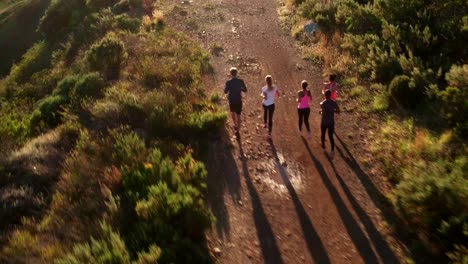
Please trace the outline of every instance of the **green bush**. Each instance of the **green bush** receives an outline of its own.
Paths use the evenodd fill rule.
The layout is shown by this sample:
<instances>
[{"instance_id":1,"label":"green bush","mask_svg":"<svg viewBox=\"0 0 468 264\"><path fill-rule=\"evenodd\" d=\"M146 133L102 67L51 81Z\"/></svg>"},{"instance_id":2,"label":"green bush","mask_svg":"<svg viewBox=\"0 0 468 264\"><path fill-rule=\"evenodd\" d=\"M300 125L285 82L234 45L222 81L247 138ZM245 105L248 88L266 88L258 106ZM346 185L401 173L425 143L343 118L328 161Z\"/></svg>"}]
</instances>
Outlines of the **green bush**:
<instances>
[{"instance_id":1,"label":"green bush","mask_svg":"<svg viewBox=\"0 0 468 264\"><path fill-rule=\"evenodd\" d=\"M130 17L126 14L122 14L117 16L116 15L116 19L118 28L134 33L136 33L139 31L141 24L141 20L137 18L132 18Z\"/></svg>"},{"instance_id":2,"label":"green bush","mask_svg":"<svg viewBox=\"0 0 468 264\"><path fill-rule=\"evenodd\" d=\"M161 152L157 149L153 149L146 161L133 168L123 169L123 185L126 193L126 197L134 206L138 221L126 234L126 239L130 248L136 252L149 247L155 243L161 248L161 263L185 263L189 262L204 263L208 261L206 254L198 243L203 238L205 229L209 227L213 219L211 212L205 205L203 198L203 191L207 188L205 183L207 174L205 167L201 163L194 161L190 154L186 154L174 164L169 158L163 158Z\"/></svg>"},{"instance_id":3,"label":"green bush","mask_svg":"<svg viewBox=\"0 0 468 264\"><path fill-rule=\"evenodd\" d=\"M96 43L92 45L86 53L86 58L88 62L91 69L99 71L108 79L114 80L118 78L120 73L120 69L122 65L126 60L128 56L124 44L119 40L115 34L108 34L108 35Z\"/></svg>"},{"instance_id":4,"label":"green bush","mask_svg":"<svg viewBox=\"0 0 468 264\"><path fill-rule=\"evenodd\" d=\"M362 34L379 34L382 29L382 20L374 12L371 5L363 6L357 3L352 0L347 0L338 5L337 13L336 16L337 24L343 26L343 31L357 35Z\"/></svg>"},{"instance_id":5,"label":"green bush","mask_svg":"<svg viewBox=\"0 0 468 264\"><path fill-rule=\"evenodd\" d=\"M36 109L33 113L30 122L30 129L34 130L42 127L41 123L49 127L54 127L61 123L62 118L62 114L60 112L63 106L68 103L68 97L61 95L52 95L42 100Z\"/></svg>"},{"instance_id":6,"label":"green bush","mask_svg":"<svg viewBox=\"0 0 468 264\"><path fill-rule=\"evenodd\" d=\"M447 120L451 125L456 127L460 135L468 133L468 120L465 118L468 114L468 100L467 102L468 94L468 65L461 66L453 66L446 76L449 87L443 90L438 93L439 100L441 101L441 109L443 118Z\"/></svg>"},{"instance_id":7,"label":"green bush","mask_svg":"<svg viewBox=\"0 0 468 264\"><path fill-rule=\"evenodd\" d=\"M90 9L96 11L103 8L111 7L119 1L117 0L86 0L86 6Z\"/></svg>"},{"instance_id":8,"label":"green bush","mask_svg":"<svg viewBox=\"0 0 468 264\"><path fill-rule=\"evenodd\" d=\"M396 76L389 85L389 92L393 102L397 104L406 108L412 108L416 106L421 100L420 95L416 93L414 88L411 84L411 78L404 75Z\"/></svg>"},{"instance_id":9,"label":"green bush","mask_svg":"<svg viewBox=\"0 0 468 264\"><path fill-rule=\"evenodd\" d=\"M314 20L318 25L320 29L326 36L330 38L335 31L339 29L339 24L338 26L336 22L337 4L335 1L331 2L323 3L323 1L317 0L305 0L300 6L299 11L303 17Z\"/></svg>"},{"instance_id":10,"label":"green bush","mask_svg":"<svg viewBox=\"0 0 468 264\"><path fill-rule=\"evenodd\" d=\"M115 14L122 14L122 13L130 11L132 7L130 0L121 0L115 4L112 8L112 12Z\"/></svg>"},{"instance_id":11,"label":"green bush","mask_svg":"<svg viewBox=\"0 0 468 264\"><path fill-rule=\"evenodd\" d=\"M16 82L21 84L27 82L33 74L49 66L50 62L51 55L51 51L48 45L44 40L35 44L23 55L21 60L19 64L13 65L9 77Z\"/></svg>"},{"instance_id":12,"label":"green bush","mask_svg":"<svg viewBox=\"0 0 468 264\"><path fill-rule=\"evenodd\" d=\"M144 141L141 140L138 135L133 132L122 134L115 130L110 132L115 141L113 147L112 156L115 162L119 164L129 164L129 165L133 164L139 160L146 149Z\"/></svg>"},{"instance_id":13,"label":"green bush","mask_svg":"<svg viewBox=\"0 0 468 264\"><path fill-rule=\"evenodd\" d=\"M97 240L93 238L91 238L90 242L79 244L74 246L73 251L61 259L58 260L54 263L61 264L70 264L93 263L108 263L131 264L130 256L126 248L124 241L121 239L119 234L114 232L111 227L105 224L101 224L103 238Z\"/></svg>"},{"instance_id":14,"label":"green bush","mask_svg":"<svg viewBox=\"0 0 468 264\"><path fill-rule=\"evenodd\" d=\"M39 31L43 33L46 39L50 40L55 41L66 36L76 23L80 23L83 16L85 12L85 2L82 0L53 0L50 5L45 14L42 18L39 27Z\"/></svg>"},{"instance_id":15,"label":"green bush","mask_svg":"<svg viewBox=\"0 0 468 264\"><path fill-rule=\"evenodd\" d=\"M71 92L75 86L79 78L79 76L75 75L69 75L62 79L57 85L53 92L53 95L59 95L68 98L70 97Z\"/></svg>"},{"instance_id":16,"label":"green bush","mask_svg":"<svg viewBox=\"0 0 468 264\"><path fill-rule=\"evenodd\" d=\"M204 111L202 112L195 112L190 115L188 124L191 129L195 132L206 135L213 134L217 132L217 128L219 128L223 126L227 118L227 114L221 111L217 112Z\"/></svg>"},{"instance_id":17,"label":"green bush","mask_svg":"<svg viewBox=\"0 0 468 264\"><path fill-rule=\"evenodd\" d=\"M93 116L98 118L102 122L112 127L117 127L122 124L127 124L136 127L142 127L147 116L144 110L143 106L139 97L132 89L131 83L125 83L118 83L107 89L105 92L104 98L97 101L90 110Z\"/></svg>"},{"instance_id":18,"label":"green bush","mask_svg":"<svg viewBox=\"0 0 468 264\"><path fill-rule=\"evenodd\" d=\"M102 78L99 73L90 73L80 76L75 85L73 91L73 95L75 99L80 99L86 97L99 97L103 95L103 89L106 84Z\"/></svg>"},{"instance_id":19,"label":"green bush","mask_svg":"<svg viewBox=\"0 0 468 264\"><path fill-rule=\"evenodd\" d=\"M446 249L453 250L456 244L466 244L468 241L468 216L467 212L468 208L466 202L468 199L468 180L465 174L468 168L468 163L465 157L457 159L454 163L443 160L439 160L435 162L425 162L421 160L412 167L406 169L404 173L403 179L397 186L393 192L393 200L396 207L403 212L404 216L421 231L426 232L434 241L438 241L440 245L445 245Z\"/></svg>"}]
</instances>

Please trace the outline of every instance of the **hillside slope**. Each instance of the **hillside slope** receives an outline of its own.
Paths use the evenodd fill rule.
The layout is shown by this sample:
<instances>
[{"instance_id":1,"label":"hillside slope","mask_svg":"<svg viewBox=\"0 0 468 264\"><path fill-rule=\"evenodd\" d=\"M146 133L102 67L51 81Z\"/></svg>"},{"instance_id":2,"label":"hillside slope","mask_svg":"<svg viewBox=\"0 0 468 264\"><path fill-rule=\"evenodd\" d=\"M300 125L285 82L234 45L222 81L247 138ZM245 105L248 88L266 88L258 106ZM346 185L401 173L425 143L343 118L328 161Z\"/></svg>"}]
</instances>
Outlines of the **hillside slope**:
<instances>
[{"instance_id":1,"label":"hillside slope","mask_svg":"<svg viewBox=\"0 0 468 264\"><path fill-rule=\"evenodd\" d=\"M40 20L49 4L50 0L8 0L0 4L0 78L6 75L9 71L13 63L18 62L26 51L31 46L41 38L40 34L37 30Z\"/></svg>"}]
</instances>

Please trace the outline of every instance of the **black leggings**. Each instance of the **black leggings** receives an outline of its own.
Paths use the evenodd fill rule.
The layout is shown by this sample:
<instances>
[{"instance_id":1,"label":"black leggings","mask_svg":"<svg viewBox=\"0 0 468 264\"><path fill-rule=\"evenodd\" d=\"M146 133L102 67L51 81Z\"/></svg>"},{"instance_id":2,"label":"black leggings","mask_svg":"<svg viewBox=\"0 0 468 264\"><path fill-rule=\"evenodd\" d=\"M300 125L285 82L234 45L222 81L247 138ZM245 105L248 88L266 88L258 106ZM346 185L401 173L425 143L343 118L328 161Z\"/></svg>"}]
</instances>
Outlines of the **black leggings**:
<instances>
[{"instance_id":1,"label":"black leggings","mask_svg":"<svg viewBox=\"0 0 468 264\"><path fill-rule=\"evenodd\" d=\"M273 114L275 109L275 105L273 104L267 106L263 105L264 111L264 124L267 124L267 118L268 120L268 131L271 132L272 130L273 121L272 123Z\"/></svg>"},{"instance_id":2,"label":"black leggings","mask_svg":"<svg viewBox=\"0 0 468 264\"><path fill-rule=\"evenodd\" d=\"M321 136L322 148L324 148L325 144L325 135L327 128L328 130L328 134L331 146L331 150L333 151L335 147L335 144L333 136L334 132L334 124L328 125L321 124Z\"/></svg>"},{"instance_id":3,"label":"black leggings","mask_svg":"<svg viewBox=\"0 0 468 264\"><path fill-rule=\"evenodd\" d=\"M309 122L308 121L310 113L310 108L306 108L300 109L298 107L299 125L299 130L302 131L302 127L303 121L305 125L308 132L310 132Z\"/></svg>"}]
</instances>

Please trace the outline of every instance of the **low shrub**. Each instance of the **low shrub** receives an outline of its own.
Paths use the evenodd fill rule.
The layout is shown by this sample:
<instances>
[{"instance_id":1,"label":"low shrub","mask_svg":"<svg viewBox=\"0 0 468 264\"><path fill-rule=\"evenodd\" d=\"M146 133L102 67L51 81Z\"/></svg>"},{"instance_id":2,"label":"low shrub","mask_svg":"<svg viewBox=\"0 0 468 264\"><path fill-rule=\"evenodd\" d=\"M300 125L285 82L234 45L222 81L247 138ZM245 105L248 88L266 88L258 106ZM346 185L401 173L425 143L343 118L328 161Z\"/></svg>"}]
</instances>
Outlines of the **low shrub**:
<instances>
[{"instance_id":1,"label":"low shrub","mask_svg":"<svg viewBox=\"0 0 468 264\"><path fill-rule=\"evenodd\" d=\"M164 158L158 149L153 149L145 161L135 167L123 169L123 183L128 201L135 206L132 209L137 217L137 224L129 228L125 237L129 247L134 253L149 247L155 243L161 248L161 262L184 263L191 260L198 263L207 263L207 256L203 253L203 249L197 242L203 238L204 230L209 227L213 219L212 214L203 202L203 192L206 188L205 182L207 174L206 170L202 164L194 160L189 153L174 163L169 158ZM131 211L126 215L132 215Z\"/></svg>"},{"instance_id":2,"label":"low shrub","mask_svg":"<svg viewBox=\"0 0 468 264\"><path fill-rule=\"evenodd\" d=\"M73 95L74 99L78 100L87 97L99 97L103 95L103 89L106 85L106 83L100 75L99 73L93 72L95 73L90 73L83 75L77 80L73 91Z\"/></svg>"},{"instance_id":3,"label":"low shrub","mask_svg":"<svg viewBox=\"0 0 468 264\"><path fill-rule=\"evenodd\" d=\"M110 263L131 264L129 253L126 248L124 241L121 239L119 234L113 231L111 227L104 223L101 224L102 232L102 238L98 239L91 238L90 242L75 245L72 252L55 262L58 264L69 264L92 263Z\"/></svg>"},{"instance_id":4,"label":"low shrub","mask_svg":"<svg viewBox=\"0 0 468 264\"><path fill-rule=\"evenodd\" d=\"M207 135L216 133L218 128L222 127L227 118L227 113L223 111L216 112L205 111L201 112L195 112L190 115L188 125L190 129L197 133Z\"/></svg>"},{"instance_id":5,"label":"low shrub","mask_svg":"<svg viewBox=\"0 0 468 264\"><path fill-rule=\"evenodd\" d=\"M108 34L108 35L96 43L92 45L86 53L86 58L89 65L91 69L101 72L107 79L113 80L118 78L120 73L121 66L126 60L128 56L124 45L118 38L115 34Z\"/></svg>"},{"instance_id":6,"label":"low shrub","mask_svg":"<svg viewBox=\"0 0 468 264\"><path fill-rule=\"evenodd\" d=\"M48 45L45 41L41 41L32 46L22 57L21 61L17 64L13 66L10 73L9 78L20 84L27 82L31 77L35 73L49 66L50 63L51 53L50 47Z\"/></svg>"},{"instance_id":7,"label":"low shrub","mask_svg":"<svg viewBox=\"0 0 468 264\"><path fill-rule=\"evenodd\" d=\"M59 95L68 98L70 97L71 92L75 86L78 80L79 80L79 76L75 75L69 75L62 79L57 85L53 92L53 95Z\"/></svg>"},{"instance_id":8,"label":"low shrub","mask_svg":"<svg viewBox=\"0 0 468 264\"><path fill-rule=\"evenodd\" d=\"M85 12L85 2L82 0L56 0L52 1L49 7L44 15L41 20L38 30L43 33L46 39L53 41L55 41L66 36L68 32L72 29L74 24L81 22L81 19Z\"/></svg>"},{"instance_id":9,"label":"low shrub","mask_svg":"<svg viewBox=\"0 0 468 264\"><path fill-rule=\"evenodd\" d=\"M94 11L98 11L100 9L104 8L111 7L119 1L117 0L86 0L86 6L90 9Z\"/></svg>"},{"instance_id":10,"label":"low shrub","mask_svg":"<svg viewBox=\"0 0 468 264\"><path fill-rule=\"evenodd\" d=\"M390 96L391 96L393 102L406 108L410 108L415 106L416 102L418 102L420 98L414 98L418 95L415 94L411 85L411 80L409 76L401 75L394 78L388 87Z\"/></svg>"},{"instance_id":11,"label":"low shrub","mask_svg":"<svg viewBox=\"0 0 468 264\"><path fill-rule=\"evenodd\" d=\"M457 131L460 135L465 135L468 130L468 120L464 117L468 116L468 104L466 98L468 98L468 65L461 66L453 66L451 70L447 73L446 78L449 84L447 88L439 92L437 96L441 103L441 113L443 118L449 122L452 126L456 127Z\"/></svg>"},{"instance_id":12,"label":"low shrub","mask_svg":"<svg viewBox=\"0 0 468 264\"><path fill-rule=\"evenodd\" d=\"M464 174L468 168L468 163L466 158L459 158L454 162L450 162L440 159L435 162L427 162L421 159L411 167L407 167L403 175L403 179L397 186L393 192L393 201L396 207L402 212L406 219L410 222L417 228L428 236L430 240L437 241L439 245L443 245L446 247L445 251L452 251L457 244L462 245L468 243L468 214L466 213L468 209L466 202L468 199L468 181Z\"/></svg>"},{"instance_id":13,"label":"low shrub","mask_svg":"<svg viewBox=\"0 0 468 264\"><path fill-rule=\"evenodd\" d=\"M23 262L29 258L39 258L40 254L39 247L38 243L39 243L37 236L28 231L18 230L12 233L11 237L7 245L3 248L1 253L9 257L9 261L17 262L18 263Z\"/></svg>"},{"instance_id":14,"label":"low shrub","mask_svg":"<svg viewBox=\"0 0 468 264\"><path fill-rule=\"evenodd\" d=\"M96 117L107 125L113 127L117 127L123 124L131 125L137 127L141 127L144 125L144 121L147 115L144 110L139 96L130 89L132 84L121 82L114 85L105 90L104 98L99 100L91 107L90 111L93 116Z\"/></svg>"},{"instance_id":15,"label":"low shrub","mask_svg":"<svg viewBox=\"0 0 468 264\"><path fill-rule=\"evenodd\" d=\"M30 129L32 130L41 129L44 125L47 127L54 127L61 123L62 115L61 111L63 106L67 104L69 100L66 96L56 94L48 97L47 97L41 101L36 109L33 113L30 122Z\"/></svg>"},{"instance_id":16,"label":"low shrub","mask_svg":"<svg viewBox=\"0 0 468 264\"><path fill-rule=\"evenodd\" d=\"M120 29L131 32L132 33L136 33L139 31L141 24L142 23L140 19L136 18L132 18L130 17L126 14L122 14L117 16L116 17L117 27Z\"/></svg>"},{"instance_id":17,"label":"low shrub","mask_svg":"<svg viewBox=\"0 0 468 264\"><path fill-rule=\"evenodd\" d=\"M133 132L125 133L123 134L118 132L118 130L111 130L110 133L114 141L112 153L113 160L118 164L126 164L130 165L140 160L145 153L146 147L144 142L138 135Z\"/></svg>"}]
</instances>

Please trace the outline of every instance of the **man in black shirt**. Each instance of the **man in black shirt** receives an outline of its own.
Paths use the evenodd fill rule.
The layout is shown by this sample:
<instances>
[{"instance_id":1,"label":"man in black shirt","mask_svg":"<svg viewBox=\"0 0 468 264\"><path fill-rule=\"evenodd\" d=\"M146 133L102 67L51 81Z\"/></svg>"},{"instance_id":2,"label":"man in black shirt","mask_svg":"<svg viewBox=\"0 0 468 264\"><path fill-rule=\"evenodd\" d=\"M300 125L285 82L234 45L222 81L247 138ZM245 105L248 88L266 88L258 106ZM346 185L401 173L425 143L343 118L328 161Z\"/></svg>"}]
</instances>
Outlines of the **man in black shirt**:
<instances>
[{"instance_id":1,"label":"man in black shirt","mask_svg":"<svg viewBox=\"0 0 468 264\"><path fill-rule=\"evenodd\" d=\"M338 104L333 100L330 99L331 95L332 94L330 90L326 90L325 93L326 100L325 100L320 103L321 110L320 112L322 116L321 121L321 140L322 148L325 149L325 134L328 129L328 134L331 146L331 155L333 158L335 144L333 136L334 130L334 112L339 113L340 111Z\"/></svg>"},{"instance_id":2,"label":"man in black shirt","mask_svg":"<svg viewBox=\"0 0 468 264\"><path fill-rule=\"evenodd\" d=\"M241 92L247 92L247 89L243 80L238 78L237 77L237 70L234 66L230 69L231 79L226 82L224 90L224 94L228 94L228 100L231 114L234 124L234 129L236 134L239 132L241 123L241 116L240 116L242 109L242 99Z\"/></svg>"}]
</instances>

